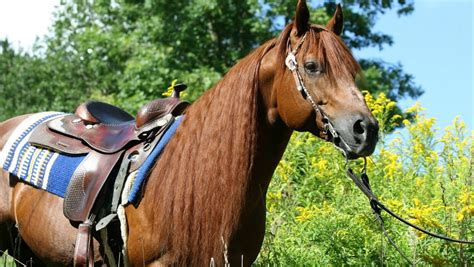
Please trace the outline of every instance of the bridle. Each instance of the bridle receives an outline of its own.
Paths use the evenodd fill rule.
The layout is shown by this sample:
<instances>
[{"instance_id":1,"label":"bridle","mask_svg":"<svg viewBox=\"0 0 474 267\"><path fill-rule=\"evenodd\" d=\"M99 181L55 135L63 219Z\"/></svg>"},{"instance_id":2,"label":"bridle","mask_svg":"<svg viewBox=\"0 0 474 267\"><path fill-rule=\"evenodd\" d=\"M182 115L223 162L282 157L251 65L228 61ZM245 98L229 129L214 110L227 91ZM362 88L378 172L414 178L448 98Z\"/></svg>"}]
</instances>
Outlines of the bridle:
<instances>
[{"instance_id":1,"label":"bridle","mask_svg":"<svg viewBox=\"0 0 474 267\"><path fill-rule=\"evenodd\" d=\"M370 185L369 178L366 172L366 159L364 156L364 168L359 178L349 166L348 152L352 152L351 148L343 138L336 131L333 124L327 115L315 101L305 86L301 75L299 71L296 56L306 39L307 33L306 32L292 51L291 46L290 39L288 40L287 47L288 53L285 60L285 64L292 73L296 84L297 89L307 101L309 101L315 112L321 116L323 124L323 134L330 135L330 140L344 155L346 159L346 174L366 196L369 200L370 205L375 216L384 234L389 241L404 258L408 262L413 266L414 265L411 261L394 242L385 229L383 219L381 215L382 209L403 223L424 233L433 237L445 240L450 242L454 242L466 244L474 244L474 241L454 239L440 234L430 232L420 227L409 222L398 215L381 203L372 191ZM328 31L322 27L318 27L319 29ZM338 144L344 145L345 149L341 147Z\"/></svg>"},{"instance_id":2,"label":"bridle","mask_svg":"<svg viewBox=\"0 0 474 267\"><path fill-rule=\"evenodd\" d=\"M297 54L301 48L306 38L307 33L305 33L295 48L296 49L291 50L291 45L289 39L287 46L288 54L285 60L285 64L292 73L298 90L302 95L305 99L309 101L316 113L321 115L323 126L322 134L329 135L331 140L336 146L345 156L347 159L347 153L352 151L351 147L347 143L337 132L334 127L334 125L330 119L327 115L316 102L305 86L301 75L298 68L298 64L296 58ZM338 146L339 143L345 147L343 148Z\"/></svg>"}]
</instances>

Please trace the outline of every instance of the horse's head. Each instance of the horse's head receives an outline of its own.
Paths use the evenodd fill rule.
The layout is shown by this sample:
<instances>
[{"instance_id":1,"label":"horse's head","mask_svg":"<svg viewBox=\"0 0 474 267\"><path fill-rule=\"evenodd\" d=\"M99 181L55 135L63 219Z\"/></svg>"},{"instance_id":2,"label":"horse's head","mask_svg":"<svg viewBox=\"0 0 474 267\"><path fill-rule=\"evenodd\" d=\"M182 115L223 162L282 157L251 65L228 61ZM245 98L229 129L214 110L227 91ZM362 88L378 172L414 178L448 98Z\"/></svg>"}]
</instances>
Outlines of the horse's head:
<instances>
[{"instance_id":1,"label":"horse's head","mask_svg":"<svg viewBox=\"0 0 474 267\"><path fill-rule=\"evenodd\" d=\"M342 32L343 18L342 11L339 5L334 15L325 27L309 24L309 12L305 1L299 0L294 23L288 25L279 38L278 43L277 60L280 65L274 73L271 97L272 101L269 118L277 116L290 128L300 131L308 131L328 141L334 142L350 159L369 155L373 153L378 139L378 123L371 113L366 104L363 96L355 84L355 77L360 71L360 67L339 36ZM265 75L265 68L270 62L262 62L263 75Z\"/></svg>"}]
</instances>

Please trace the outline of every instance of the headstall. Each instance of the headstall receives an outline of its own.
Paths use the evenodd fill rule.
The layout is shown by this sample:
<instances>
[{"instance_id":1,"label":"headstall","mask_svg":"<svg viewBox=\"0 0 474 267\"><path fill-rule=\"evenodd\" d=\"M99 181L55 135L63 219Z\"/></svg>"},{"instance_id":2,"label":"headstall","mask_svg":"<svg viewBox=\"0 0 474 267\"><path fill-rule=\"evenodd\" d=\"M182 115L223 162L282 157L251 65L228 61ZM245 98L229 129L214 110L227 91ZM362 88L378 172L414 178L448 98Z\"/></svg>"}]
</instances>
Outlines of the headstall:
<instances>
[{"instance_id":1,"label":"headstall","mask_svg":"<svg viewBox=\"0 0 474 267\"><path fill-rule=\"evenodd\" d=\"M334 125L330 119L327 115L316 102L305 86L301 75L298 68L298 64L296 58L297 54L301 48L306 38L307 33L305 33L295 48L296 49L291 50L291 45L289 40L288 43L288 54L285 60L285 64L292 73L298 90L302 95L305 99L309 101L316 113L317 116L318 112L321 116L323 124L323 134L331 136L331 140L342 153L347 157L347 152L352 152L351 147L347 143L337 132L334 127ZM339 147L338 143L345 147Z\"/></svg>"}]
</instances>

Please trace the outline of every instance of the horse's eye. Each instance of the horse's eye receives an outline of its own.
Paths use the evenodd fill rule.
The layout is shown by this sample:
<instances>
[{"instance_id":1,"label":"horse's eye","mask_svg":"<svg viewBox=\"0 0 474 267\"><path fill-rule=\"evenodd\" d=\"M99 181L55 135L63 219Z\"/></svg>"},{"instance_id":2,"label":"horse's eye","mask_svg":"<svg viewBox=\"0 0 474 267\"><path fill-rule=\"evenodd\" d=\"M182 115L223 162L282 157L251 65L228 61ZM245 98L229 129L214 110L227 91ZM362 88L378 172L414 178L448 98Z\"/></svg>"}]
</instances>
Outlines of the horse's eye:
<instances>
[{"instance_id":1,"label":"horse's eye","mask_svg":"<svg viewBox=\"0 0 474 267\"><path fill-rule=\"evenodd\" d=\"M312 61L305 63L304 66L307 73L312 74L318 73L320 70L316 62Z\"/></svg>"}]
</instances>

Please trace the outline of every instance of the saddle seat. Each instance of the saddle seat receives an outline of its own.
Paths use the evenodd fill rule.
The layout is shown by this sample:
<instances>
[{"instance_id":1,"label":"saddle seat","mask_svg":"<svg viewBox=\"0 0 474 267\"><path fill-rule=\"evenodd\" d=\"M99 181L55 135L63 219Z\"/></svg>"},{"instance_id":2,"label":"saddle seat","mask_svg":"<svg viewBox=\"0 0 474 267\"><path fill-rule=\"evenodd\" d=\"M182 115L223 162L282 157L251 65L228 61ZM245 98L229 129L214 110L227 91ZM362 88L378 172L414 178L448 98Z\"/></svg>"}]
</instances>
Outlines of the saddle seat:
<instances>
[{"instance_id":1,"label":"saddle seat","mask_svg":"<svg viewBox=\"0 0 474 267\"><path fill-rule=\"evenodd\" d=\"M85 143L95 150L107 154L113 154L123 149L133 143L138 143L145 140L148 136L150 132L166 124L172 116L176 117L182 113L189 105L187 101L182 101L179 97L179 92L187 87L183 84L179 84L174 87L174 92L172 96L167 98L154 100L140 108L135 118L125 111L115 106L105 103L97 101L89 101L79 105L74 114L68 115L62 118L51 121L48 125L50 129L63 135L62 145L69 144L73 141L67 139L71 137L75 138ZM73 146L76 150L77 145Z\"/></svg>"},{"instance_id":2,"label":"saddle seat","mask_svg":"<svg viewBox=\"0 0 474 267\"><path fill-rule=\"evenodd\" d=\"M75 114L85 121L92 123L96 123L107 124L111 125L115 124L132 123L135 119L134 117L125 111L115 106L105 103L97 101L88 101L78 106L75 112Z\"/></svg>"}]
</instances>

